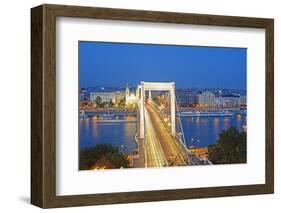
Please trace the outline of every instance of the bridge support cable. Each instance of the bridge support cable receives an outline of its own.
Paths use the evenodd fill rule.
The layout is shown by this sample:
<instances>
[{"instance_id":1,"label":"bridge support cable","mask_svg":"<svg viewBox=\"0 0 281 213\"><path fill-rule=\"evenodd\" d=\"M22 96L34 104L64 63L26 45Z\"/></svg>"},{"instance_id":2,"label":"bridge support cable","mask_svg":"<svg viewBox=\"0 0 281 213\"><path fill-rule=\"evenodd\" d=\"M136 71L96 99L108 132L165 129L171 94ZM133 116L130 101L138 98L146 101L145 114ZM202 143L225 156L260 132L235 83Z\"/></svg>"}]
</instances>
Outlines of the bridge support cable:
<instances>
[{"instance_id":1,"label":"bridge support cable","mask_svg":"<svg viewBox=\"0 0 281 213\"><path fill-rule=\"evenodd\" d=\"M184 133L183 129L180 115L177 102L175 99L176 103L176 108L179 119L180 128L181 136L182 136L180 141L185 149L186 153L187 160L189 165L195 165L195 163L193 161L192 156L190 151L187 147L187 146Z\"/></svg>"},{"instance_id":2,"label":"bridge support cable","mask_svg":"<svg viewBox=\"0 0 281 213\"><path fill-rule=\"evenodd\" d=\"M177 103L177 100L176 103L176 108L179 119L180 128L180 132L182 136L182 138L185 148L187 149L185 138L185 137L183 129L180 115Z\"/></svg>"},{"instance_id":3,"label":"bridge support cable","mask_svg":"<svg viewBox=\"0 0 281 213\"><path fill-rule=\"evenodd\" d=\"M170 92L169 92L167 97L165 101L164 102L163 106L164 106L165 109L166 107L166 105L170 96ZM162 107L156 103L152 100L151 103L157 108L161 107L160 108Z\"/></svg>"},{"instance_id":4,"label":"bridge support cable","mask_svg":"<svg viewBox=\"0 0 281 213\"><path fill-rule=\"evenodd\" d=\"M183 130L181 119L178 107L178 105L175 97L175 102L177 114L179 118L180 130L181 135L182 133L182 138L184 147L187 149L185 138L185 136ZM169 98L171 94L171 92L169 92L167 97L163 104L164 108L166 108L166 104L168 103ZM157 106L159 106L154 102L153 100L153 104ZM170 114L169 112L168 114Z\"/></svg>"}]
</instances>

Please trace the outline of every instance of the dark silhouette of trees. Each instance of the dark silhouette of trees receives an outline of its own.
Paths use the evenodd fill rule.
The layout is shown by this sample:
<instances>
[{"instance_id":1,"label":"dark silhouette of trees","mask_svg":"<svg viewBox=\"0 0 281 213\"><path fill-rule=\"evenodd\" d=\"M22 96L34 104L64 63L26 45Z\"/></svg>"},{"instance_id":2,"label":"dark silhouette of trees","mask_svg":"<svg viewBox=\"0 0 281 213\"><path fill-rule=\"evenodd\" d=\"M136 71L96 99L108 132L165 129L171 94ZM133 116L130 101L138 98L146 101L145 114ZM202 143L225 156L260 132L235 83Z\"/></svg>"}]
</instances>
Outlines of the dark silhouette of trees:
<instances>
[{"instance_id":1,"label":"dark silhouette of trees","mask_svg":"<svg viewBox=\"0 0 281 213\"><path fill-rule=\"evenodd\" d=\"M121 99L118 104L119 107L124 107L126 102L126 101L125 97Z\"/></svg>"},{"instance_id":2,"label":"dark silhouette of trees","mask_svg":"<svg viewBox=\"0 0 281 213\"><path fill-rule=\"evenodd\" d=\"M95 100L95 102L98 108L99 107L101 108L104 107L105 103L102 102L102 98L99 96L97 96Z\"/></svg>"},{"instance_id":3,"label":"dark silhouette of trees","mask_svg":"<svg viewBox=\"0 0 281 213\"><path fill-rule=\"evenodd\" d=\"M102 102L102 98L99 96L97 96L95 101L97 105L100 105Z\"/></svg>"},{"instance_id":4,"label":"dark silhouette of trees","mask_svg":"<svg viewBox=\"0 0 281 213\"><path fill-rule=\"evenodd\" d=\"M242 163L246 163L247 148L246 145L246 132L239 132L236 127L232 127L228 129L221 132L219 136L219 139L216 144L212 144L208 146L209 158L210 161L214 164L225 164Z\"/></svg>"},{"instance_id":5,"label":"dark silhouette of trees","mask_svg":"<svg viewBox=\"0 0 281 213\"><path fill-rule=\"evenodd\" d=\"M109 107L113 107L114 105L113 101L111 99L108 104Z\"/></svg>"},{"instance_id":6,"label":"dark silhouette of trees","mask_svg":"<svg viewBox=\"0 0 281 213\"><path fill-rule=\"evenodd\" d=\"M120 153L118 148L109 144L97 144L96 146L87 148L80 150L80 152L79 159L80 157L79 165L79 169L82 170L86 170L90 169L93 165L95 165L98 160L103 159L110 161L114 168L119 168L123 167L124 168L128 168L130 163L128 159L126 154L122 153Z\"/></svg>"}]
</instances>

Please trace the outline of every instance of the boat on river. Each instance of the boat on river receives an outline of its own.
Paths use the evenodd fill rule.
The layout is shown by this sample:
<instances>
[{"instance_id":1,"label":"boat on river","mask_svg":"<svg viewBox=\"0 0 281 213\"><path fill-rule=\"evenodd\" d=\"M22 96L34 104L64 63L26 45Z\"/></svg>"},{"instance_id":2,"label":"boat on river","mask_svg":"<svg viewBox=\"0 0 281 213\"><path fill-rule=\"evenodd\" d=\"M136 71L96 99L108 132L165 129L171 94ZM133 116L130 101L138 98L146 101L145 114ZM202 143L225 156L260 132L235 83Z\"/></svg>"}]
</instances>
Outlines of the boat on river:
<instances>
[{"instance_id":1,"label":"boat on river","mask_svg":"<svg viewBox=\"0 0 281 213\"><path fill-rule=\"evenodd\" d=\"M108 113L104 114L98 115L99 118L110 118L115 117L115 114Z\"/></svg>"},{"instance_id":2,"label":"boat on river","mask_svg":"<svg viewBox=\"0 0 281 213\"><path fill-rule=\"evenodd\" d=\"M218 117L233 116L234 114L233 112L227 111L188 111L186 112L180 112L179 115L183 117Z\"/></svg>"}]
</instances>

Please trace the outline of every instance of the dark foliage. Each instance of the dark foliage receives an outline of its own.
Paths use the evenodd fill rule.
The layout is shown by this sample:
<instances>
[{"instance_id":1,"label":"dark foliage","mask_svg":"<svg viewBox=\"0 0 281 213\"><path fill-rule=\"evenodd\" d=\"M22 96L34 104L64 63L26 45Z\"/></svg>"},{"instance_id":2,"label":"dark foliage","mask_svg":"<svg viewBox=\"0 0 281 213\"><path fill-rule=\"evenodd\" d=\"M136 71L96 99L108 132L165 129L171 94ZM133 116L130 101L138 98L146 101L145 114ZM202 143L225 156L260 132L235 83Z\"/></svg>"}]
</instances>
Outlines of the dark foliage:
<instances>
[{"instance_id":1,"label":"dark foliage","mask_svg":"<svg viewBox=\"0 0 281 213\"><path fill-rule=\"evenodd\" d=\"M121 99L118 104L119 107L124 107L126 102L125 97Z\"/></svg>"},{"instance_id":2,"label":"dark foliage","mask_svg":"<svg viewBox=\"0 0 281 213\"><path fill-rule=\"evenodd\" d=\"M215 164L225 164L242 163L246 163L247 150L246 143L246 132L240 132L234 127L232 127L227 130L221 132L219 136L219 139L216 144L212 144L208 146L209 158L210 161Z\"/></svg>"},{"instance_id":3,"label":"dark foliage","mask_svg":"<svg viewBox=\"0 0 281 213\"><path fill-rule=\"evenodd\" d=\"M115 168L121 168L119 167L128 168L129 166L129 161L126 154L122 153L119 152L118 148L113 146L109 144L97 144L96 146L92 147L86 148L80 151L80 155L79 168L81 170L87 170L91 168L97 161L103 158L109 160Z\"/></svg>"},{"instance_id":4,"label":"dark foliage","mask_svg":"<svg viewBox=\"0 0 281 213\"><path fill-rule=\"evenodd\" d=\"M104 104L106 103L102 102L102 98L99 96L97 96L95 102L97 106L97 107L102 108L106 105Z\"/></svg>"}]
</instances>

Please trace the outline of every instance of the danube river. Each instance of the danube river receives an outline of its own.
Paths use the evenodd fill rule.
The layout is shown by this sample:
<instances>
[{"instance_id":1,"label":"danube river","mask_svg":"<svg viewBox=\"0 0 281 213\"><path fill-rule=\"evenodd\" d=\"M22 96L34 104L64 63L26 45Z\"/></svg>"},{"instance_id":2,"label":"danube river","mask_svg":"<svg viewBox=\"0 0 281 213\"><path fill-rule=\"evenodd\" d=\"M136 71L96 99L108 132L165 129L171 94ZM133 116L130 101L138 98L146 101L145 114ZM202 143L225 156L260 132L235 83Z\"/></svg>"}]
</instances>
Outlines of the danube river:
<instances>
[{"instance_id":1,"label":"danube river","mask_svg":"<svg viewBox=\"0 0 281 213\"><path fill-rule=\"evenodd\" d=\"M80 148L90 147L100 143L108 143L118 147L122 152L131 153L137 146L135 140L135 136L137 129L136 116L129 115L127 116L120 116L112 118L100 119L96 115L80 121L80 130L79 134L80 142ZM217 141L219 134L222 130L230 128L232 126L237 127L239 131L243 131L243 126L246 125L246 116L238 114L233 116L221 117L181 117L181 120L187 146L201 147L205 147ZM179 117L177 120L177 129L179 129Z\"/></svg>"},{"instance_id":2,"label":"danube river","mask_svg":"<svg viewBox=\"0 0 281 213\"><path fill-rule=\"evenodd\" d=\"M110 118L111 117L101 119L97 116L90 117L83 120L80 119L80 130L79 134L80 144L80 148L89 147L102 143L108 143L120 148L120 151L123 151L127 153L131 153L137 146L135 139L137 129L136 116L127 115L129 116L121 116Z\"/></svg>"}]
</instances>

